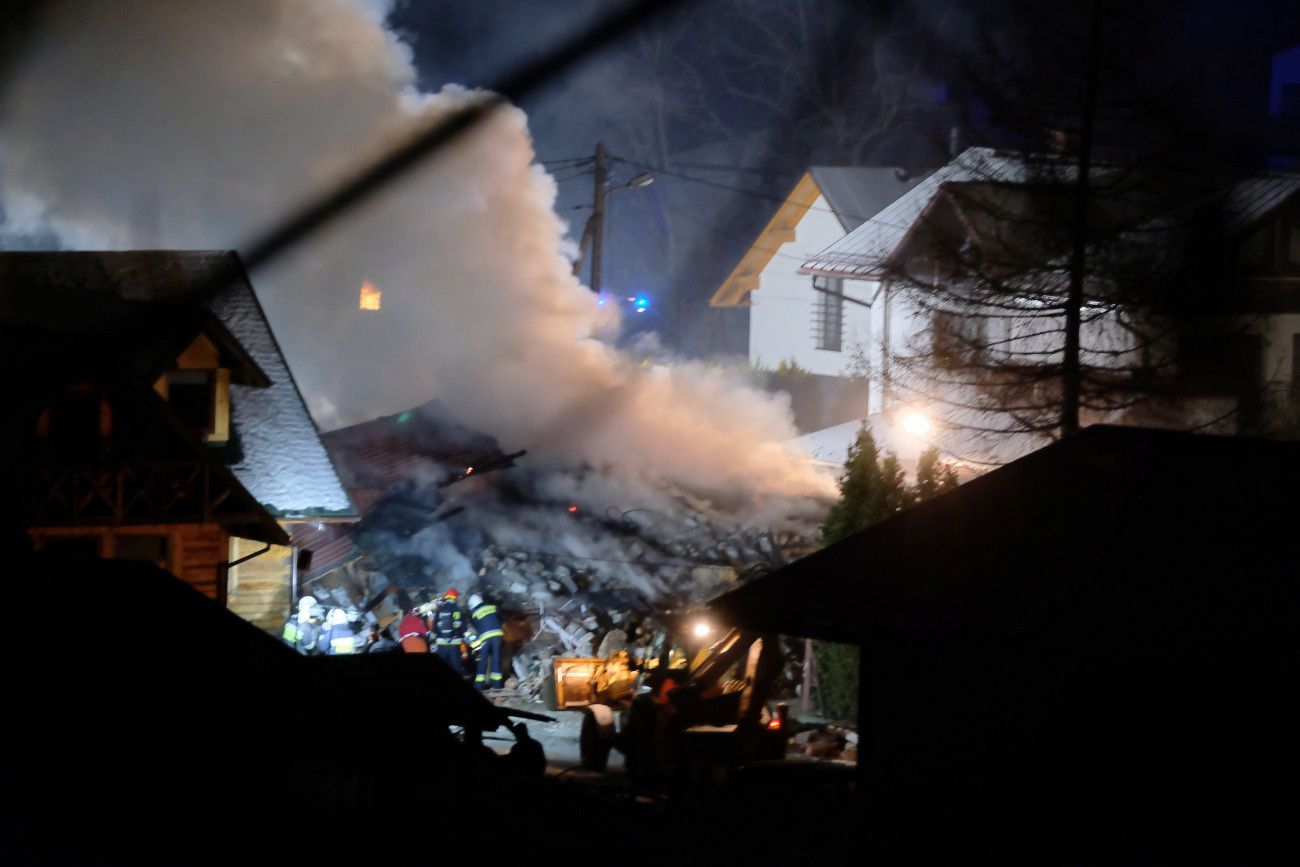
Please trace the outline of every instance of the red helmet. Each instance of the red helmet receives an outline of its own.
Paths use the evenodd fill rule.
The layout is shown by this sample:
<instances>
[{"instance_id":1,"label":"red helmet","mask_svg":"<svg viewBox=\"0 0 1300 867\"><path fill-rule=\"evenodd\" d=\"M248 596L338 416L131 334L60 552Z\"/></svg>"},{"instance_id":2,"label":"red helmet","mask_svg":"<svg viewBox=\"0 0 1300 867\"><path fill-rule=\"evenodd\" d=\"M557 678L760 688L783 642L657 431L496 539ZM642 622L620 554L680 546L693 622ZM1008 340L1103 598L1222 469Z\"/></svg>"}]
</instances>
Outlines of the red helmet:
<instances>
[{"instance_id":1,"label":"red helmet","mask_svg":"<svg viewBox=\"0 0 1300 867\"><path fill-rule=\"evenodd\" d=\"M458 593L455 588L449 588L444 594L444 598L457 599L458 597Z\"/></svg>"}]
</instances>

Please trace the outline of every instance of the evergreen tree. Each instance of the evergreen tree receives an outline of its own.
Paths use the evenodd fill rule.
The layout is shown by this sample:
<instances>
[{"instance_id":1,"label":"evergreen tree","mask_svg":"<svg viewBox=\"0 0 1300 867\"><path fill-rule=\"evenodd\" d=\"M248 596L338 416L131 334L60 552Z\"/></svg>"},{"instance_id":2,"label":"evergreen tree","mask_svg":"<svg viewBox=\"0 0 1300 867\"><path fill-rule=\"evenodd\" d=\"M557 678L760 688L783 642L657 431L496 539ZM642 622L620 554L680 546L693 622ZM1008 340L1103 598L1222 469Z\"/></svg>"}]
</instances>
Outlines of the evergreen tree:
<instances>
[{"instance_id":1,"label":"evergreen tree","mask_svg":"<svg viewBox=\"0 0 1300 867\"><path fill-rule=\"evenodd\" d=\"M828 545L860 532L906 508L954 489L958 483L957 474L950 466L940 463L937 447L928 449L919 457L915 483L908 485L896 454L888 452L881 455L865 422L847 453L843 474L838 482L841 498L833 507L821 529L822 542ZM835 717L850 718L856 715L860 664L857 648L819 641L814 650L825 711Z\"/></svg>"},{"instance_id":2,"label":"evergreen tree","mask_svg":"<svg viewBox=\"0 0 1300 867\"><path fill-rule=\"evenodd\" d=\"M898 457L890 452L880 453L869 430L864 423L848 451L843 473L838 482L841 498L832 508L821 529L822 544L831 544L861 531L916 503L922 502L956 487L958 478L951 467L940 463L937 449L931 448L919 457L915 484L908 485Z\"/></svg>"}]
</instances>

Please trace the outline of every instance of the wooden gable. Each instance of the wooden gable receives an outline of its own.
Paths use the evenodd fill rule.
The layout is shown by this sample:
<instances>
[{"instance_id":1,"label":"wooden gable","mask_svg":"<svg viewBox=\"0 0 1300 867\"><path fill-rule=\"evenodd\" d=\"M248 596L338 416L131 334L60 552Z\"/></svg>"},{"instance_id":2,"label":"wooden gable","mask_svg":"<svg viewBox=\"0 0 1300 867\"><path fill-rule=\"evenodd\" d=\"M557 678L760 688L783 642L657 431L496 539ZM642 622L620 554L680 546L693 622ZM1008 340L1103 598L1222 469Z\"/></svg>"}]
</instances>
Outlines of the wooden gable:
<instances>
[{"instance_id":1,"label":"wooden gable","mask_svg":"<svg viewBox=\"0 0 1300 867\"><path fill-rule=\"evenodd\" d=\"M810 173L805 173L742 259L710 300L710 305L714 307L750 306L748 294L758 288L760 274L783 244L794 241L797 225L822 192Z\"/></svg>"}]
</instances>

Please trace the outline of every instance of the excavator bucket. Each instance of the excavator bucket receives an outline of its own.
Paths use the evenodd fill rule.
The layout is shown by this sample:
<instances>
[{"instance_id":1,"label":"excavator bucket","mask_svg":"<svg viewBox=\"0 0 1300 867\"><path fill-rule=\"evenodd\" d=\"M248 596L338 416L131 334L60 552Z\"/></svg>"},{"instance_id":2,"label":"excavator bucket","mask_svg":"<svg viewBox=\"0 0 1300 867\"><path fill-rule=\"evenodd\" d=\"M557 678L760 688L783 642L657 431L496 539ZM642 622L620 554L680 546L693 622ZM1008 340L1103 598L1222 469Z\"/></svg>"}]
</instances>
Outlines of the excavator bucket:
<instances>
[{"instance_id":1,"label":"excavator bucket","mask_svg":"<svg viewBox=\"0 0 1300 867\"><path fill-rule=\"evenodd\" d=\"M604 677L608 660L604 658L558 658L553 660L556 695L556 710L572 709L589 706L599 702L598 695L600 684Z\"/></svg>"}]
</instances>

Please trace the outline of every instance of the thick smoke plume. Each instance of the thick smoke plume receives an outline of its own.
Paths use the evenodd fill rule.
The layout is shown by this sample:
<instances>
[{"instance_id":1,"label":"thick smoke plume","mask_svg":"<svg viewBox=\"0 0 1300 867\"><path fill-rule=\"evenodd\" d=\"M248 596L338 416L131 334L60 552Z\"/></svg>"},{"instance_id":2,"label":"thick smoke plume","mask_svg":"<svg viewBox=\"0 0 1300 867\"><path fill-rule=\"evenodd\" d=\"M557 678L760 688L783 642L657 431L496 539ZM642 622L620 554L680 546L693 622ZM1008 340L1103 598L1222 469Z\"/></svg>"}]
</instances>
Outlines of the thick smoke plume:
<instances>
[{"instance_id":1,"label":"thick smoke plume","mask_svg":"<svg viewBox=\"0 0 1300 867\"><path fill-rule=\"evenodd\" d=\"M702 487L798 494L825 492L827 483L777 444L795 435L785 404L705 366L642 366L596 339L611 324L592 293L571 276L563 253L566 228L552 210L556 184L537 164L522 112L503 108L456 144L253 279L301 387L321 427L334 428L439 398L462 421L540 459L668 478ZM384 26L384 3L313 0L195 0L183 3L124 0L111 3L52 2L1 96L0 170L7 234L53 230L63 245L77 249L236 248L399 137L426 126L476 94L450 87L435 95L417 93L409 50ZM357 309L364 281L383 292L380 311Z\"/></svg>"}]
</instances>

